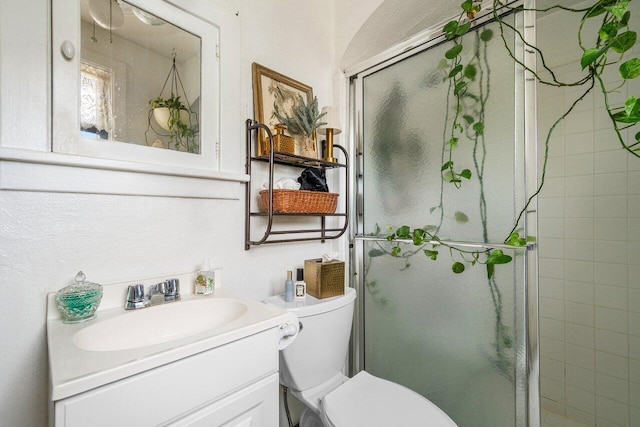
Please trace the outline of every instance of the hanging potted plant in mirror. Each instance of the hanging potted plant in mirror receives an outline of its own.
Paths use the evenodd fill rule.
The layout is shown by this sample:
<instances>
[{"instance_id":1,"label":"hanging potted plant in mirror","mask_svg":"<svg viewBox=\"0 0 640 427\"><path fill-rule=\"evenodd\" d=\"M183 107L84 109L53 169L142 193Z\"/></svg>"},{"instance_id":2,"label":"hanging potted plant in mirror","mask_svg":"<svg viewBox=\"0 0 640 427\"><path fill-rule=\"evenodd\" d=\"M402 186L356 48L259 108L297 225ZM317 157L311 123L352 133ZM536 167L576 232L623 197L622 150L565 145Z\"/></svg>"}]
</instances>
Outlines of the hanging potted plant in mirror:
<instances>
[{"instance_id":1,"label":"hanging potted plant in mirror","mask_svg":"<svg viewBox=\"0 0 640 427\"><path fill-rule=\"evenodd\" d=\"M154 147L165 148L192 153L200 153L197 113L191 109L176 66L176 56L174 52L172 65L159 96L149 101L150 107L148 118L148 126L145 135L146 144ZM161 96L170 80L170 97ZM150 142L149 131L160 137L165 137L167 141L156 138ZM154 121L161 129L153 125ZM184 104L181 100L184 95Z\"/></svg>"}]
</instances>

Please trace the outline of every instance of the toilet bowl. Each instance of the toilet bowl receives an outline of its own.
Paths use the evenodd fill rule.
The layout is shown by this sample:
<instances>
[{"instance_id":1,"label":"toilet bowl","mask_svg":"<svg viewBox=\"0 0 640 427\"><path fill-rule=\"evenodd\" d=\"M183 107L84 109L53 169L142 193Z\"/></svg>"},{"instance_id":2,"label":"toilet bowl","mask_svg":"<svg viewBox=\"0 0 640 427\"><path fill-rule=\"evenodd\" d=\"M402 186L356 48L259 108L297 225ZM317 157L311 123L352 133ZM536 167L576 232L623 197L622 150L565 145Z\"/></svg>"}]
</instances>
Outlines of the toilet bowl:
<instances>
[{"instance_id":1,"label":"toilet bowl","mask_svg":"<svg viewBox=\"0 0 640 427\"><path fill-rule=\"evenodd\" d=\"M432 427L454 427L458 426L440 408L419 394L403 386L374 376L363 370L350 378L343 374L351 329L356 291L347 287L344 295L320 300L308 295L304 301L285 302L282 295L270 297L265 302L287 309L296 315L300 322L300 330L294 341L280 352L280 383L307 406L301 417L299 427L382 427L397 425L424 425Z\"/></svg>"}]
</instances>

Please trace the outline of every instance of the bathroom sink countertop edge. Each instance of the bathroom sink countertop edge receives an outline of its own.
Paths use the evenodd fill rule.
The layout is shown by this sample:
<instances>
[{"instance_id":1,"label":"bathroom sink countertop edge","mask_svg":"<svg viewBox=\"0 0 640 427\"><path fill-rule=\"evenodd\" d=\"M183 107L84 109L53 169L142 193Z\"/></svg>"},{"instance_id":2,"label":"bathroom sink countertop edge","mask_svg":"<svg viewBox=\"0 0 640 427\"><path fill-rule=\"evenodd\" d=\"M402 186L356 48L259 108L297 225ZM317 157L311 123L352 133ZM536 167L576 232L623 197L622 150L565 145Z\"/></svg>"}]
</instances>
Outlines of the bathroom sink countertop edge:
<instances>
[{"instance_id":1,"label":"bathroom sink countertop edge","mask_svg":"<svg viewBox=\"0 0 640 427\"><path fill-rule=\"evenodd\" d=\"M237 318L221 326L178 339L140 347L107 351L90 351L82 349L74 343L74 337L80 331L93 325L138 311L126 311L122 308L111 308L99 311L96 319L76 324L64 324L60 318L49 317L47 324L47 331L50 371L50 397L54 402L151 369L206 351L287 323L291 318L287 311L258 301L243 297L223 288L217 290L214 296L204 296L184 295L182 301L175 302L159 306L183 304L210 299L232 299L243 302L247 307L246 312ZM153 310L158 307L150 307L139 310Z\"/></svg>"}]
</instances>

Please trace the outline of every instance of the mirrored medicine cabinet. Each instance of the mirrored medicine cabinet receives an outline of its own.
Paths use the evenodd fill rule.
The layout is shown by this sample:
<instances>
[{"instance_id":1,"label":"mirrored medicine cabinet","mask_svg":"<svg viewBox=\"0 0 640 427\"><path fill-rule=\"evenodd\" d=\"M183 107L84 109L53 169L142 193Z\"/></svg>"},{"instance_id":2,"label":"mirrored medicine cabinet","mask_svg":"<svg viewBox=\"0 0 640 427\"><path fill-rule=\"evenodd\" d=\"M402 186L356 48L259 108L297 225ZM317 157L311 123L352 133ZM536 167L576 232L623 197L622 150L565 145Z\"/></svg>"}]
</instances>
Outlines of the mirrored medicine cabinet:
<instances>
[{"instance_id":1,"label":"mirrored medicine cabinet","mask_svg":"<svg viewBox=\"0 0 640 427\"><path fill-rule=\"evenodd\" d=\"M230 98L223 88L222 69L227 80L236 63L224 65L221 61L221 30L228 30L225 49L235 45L236 30L227 26L229 12L220 13L211 7L203 12L201 3L194 0L52 0L52 152L92 159L99 159L125 169L174 175L210 177L221 171L221 144L239 145L237 141L224 141L235 134L229 131L229 124L240 116L232 103L224 103L231 111L223 111L222 98ZM235 82L231 82L231 89L237 89Z\"/></svg>"}]
</instances>

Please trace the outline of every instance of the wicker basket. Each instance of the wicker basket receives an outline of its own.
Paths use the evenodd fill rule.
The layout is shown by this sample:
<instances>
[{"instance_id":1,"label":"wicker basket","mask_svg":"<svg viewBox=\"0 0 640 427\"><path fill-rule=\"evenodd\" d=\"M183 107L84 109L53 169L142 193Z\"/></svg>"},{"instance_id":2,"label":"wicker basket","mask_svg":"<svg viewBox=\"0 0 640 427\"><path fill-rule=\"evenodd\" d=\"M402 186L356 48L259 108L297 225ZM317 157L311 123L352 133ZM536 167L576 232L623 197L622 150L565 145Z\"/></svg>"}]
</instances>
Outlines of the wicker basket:
<instances>
[{"instance_id":1,"label":"wicker basket","mask_svg":"<svg viewBox=\"0 0 640 427\"><path fill-rule=\"evenodd\" d=\"M338 195L337 193L333 193L303 190L295 190L273 189L273 212L282 213L322 213L331 214L336 212ZM259 193L260 200L263 211L268 211L269 203L269 190L261 190Z\"/></svg>"},{"instance_id":2,"label":"wicker basket","mask_svg":"<svg viewBox=\"0 0 640 427\"><path fill-rule=\"evenodd\" d=\"M284 134L286 126L279 124L275 126L276 135L273 135L274 151L289 154L295 154L295 141L293 137ZM270 150L270 146L269 139L266 135L264 135L258 151L258 155L261 156L268 155Z\"/></svg>"}]
</instances>

